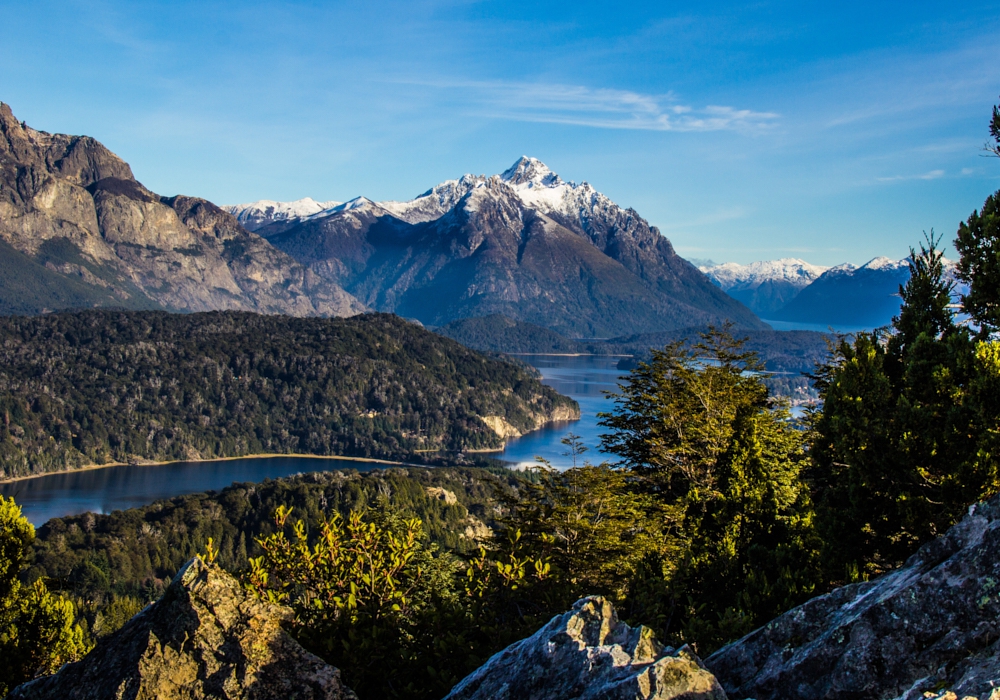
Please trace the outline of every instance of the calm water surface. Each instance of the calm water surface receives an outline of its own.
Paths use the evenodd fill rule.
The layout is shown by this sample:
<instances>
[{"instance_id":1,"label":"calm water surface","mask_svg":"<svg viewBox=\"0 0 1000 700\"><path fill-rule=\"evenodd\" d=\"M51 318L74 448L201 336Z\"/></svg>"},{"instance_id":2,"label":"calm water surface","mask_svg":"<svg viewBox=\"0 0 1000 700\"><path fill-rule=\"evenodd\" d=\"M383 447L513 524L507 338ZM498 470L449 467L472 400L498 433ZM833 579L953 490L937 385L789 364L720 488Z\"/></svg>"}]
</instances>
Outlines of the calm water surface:
<instances>
[{"instance_id":1,"label":"calm water surface","mask_svg":"<svg viewBox=\"0 0 1000 700\"><path fill-rule=\"evenodd\" d=\"M620 357L592 356L571 357L567 356L521 355L522 359L539 369L543 377L543 382L559 392L576 400L581 407L581 420L554 424L510 442L498 458L520 466L536 464L535 456L540 456L551 461L554 466L569 467L573 465L572 457L565 454L567 447L560 441L570 433L581 436L581 441L589 450L577 459L598 463L609 456L599 452L600 434L607 430L597 425L597 413L611 411L614 402L606 398L605 391L618 391L618 378L628 372L616 369Z\"/></svg>"},{"instance_id":2,"label":"calm water surface","mask_svg":"<svg viewBox=\"0 0 1000 700\"><path fill-rule=\"evenodd\" d=\"M235 482L256 482L307 472L349 468L365 471L385 466L378 464L331 458L271 457L210 462L186 462L147 466L122 466L45 476L0 485L0 494L15 497L29 521L38 526L52 518L88 512L104 513L145 505L160 499L224 488ZM578 434L589 450L580 458L599 463L605 456L597 451L601 429L597 424L597 412L611 409L611 402L604 398L603 391L616 389L616 380L623 373L615 368L619 358L583 356L577 357L532 355L520 357L542 371L543 382L580 402L581 420L556 424L509 442L505 450L495 456L514 465L536 464L535 456L545 457L558 467L572 466L572 457L565 454L567 447L559 442L570 433Z\"/></svg>"},{"instance_id":3,"label":"calm water surface","mask_svg":"<svg viewBox=\"0 0 1000 700\"><path fill-rule=\"evenodd\" d=\"M379 464L331 458L269 457L206 462L181 462L162 465L138 466L120 466L44 476L0 485L0 494L14 497L29 521L38 527L51 518L88 512L104 513L146 505L160 499L224 488L235 482L258 482L305 472L351 468L364 471L384 466Z\"/></svg>"}]
</instances>

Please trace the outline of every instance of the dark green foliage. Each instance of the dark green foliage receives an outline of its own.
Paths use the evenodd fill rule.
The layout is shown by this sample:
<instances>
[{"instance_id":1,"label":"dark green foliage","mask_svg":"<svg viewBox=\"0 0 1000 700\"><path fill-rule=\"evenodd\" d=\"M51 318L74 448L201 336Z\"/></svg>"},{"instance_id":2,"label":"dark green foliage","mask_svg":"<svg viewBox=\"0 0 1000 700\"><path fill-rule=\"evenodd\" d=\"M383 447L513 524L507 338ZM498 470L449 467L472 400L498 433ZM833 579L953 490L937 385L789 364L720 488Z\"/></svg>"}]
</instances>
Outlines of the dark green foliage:
<instances>
[{"instance_id":1,"label":"dark green foliage","mask_svg":"<svg viewBox=\"0 0 1000 700\"><path fill-rule=\"evenodd\" d=\"M455 320L435 330L440 334L458 341L467 346L481 351L520 353L593 353L600 354L600 348L594 343L586 343L572 340L550 329L526 322L514 320L502 315L496 314L488 316Z\"/></svg>"},{"instance_id":2,"label":"dark green foliage","mask_svg":"<svg viewBox=\"0 0 1000 700\"><path fill-rule=\"evenodd\" d=\"M258 555L253 538L274 532L273 515L278 506L287 505L312 529L333 511L344 514L374 506L385 493L397 509L420 518L430 539L447 550L465 552L476 549L475 542L464 535L470 516L486 522L492 521L499 494L521 483L516 474L500 468L493 472L474 468L409 468L360 473L352 471L319 472L255 484L236 484L221 491L189 495L105 515L89 514L53 519L40 528L27 578L47 578L85 600L97 600L104 606L115 596L132 596L148 602L155 599L183 563L204 549L210 536L219 548L218 563L228 570L243 570L249 557ZM453 505L427 492L428 487L443 488L457 496Z\"/></svg>"},{"instance_id":3,"label":"dark green foliage","mask_svg":"<svg viewBox=\"0 0 1000 700\"><path fill-rule=\"evenodd\" d=\"M293 318L232 312L180 315L157 312L91 312L34 318L10 317L0 321L0 475L17 476L108 462L224 457L260 453L298 453L399 458L418 450L498 448L502 440L478 417L499 415L521 430L531 429L556 406L570 403L523 369L509 363L488 358L391 315L373 314L344 319Z\"/></svg>"},{"instance_id":4,"label":"dark green foliage","mask_svg":"<svg viewBox=\"0 0 1000 700\"><path fill-rule=\"evenodd\" d=\"M443 696L452 685L503 646L533 631L540 621L534 617L516 616L499 625L483 601L465 599L465 567L458 558L475 553L479 543L465 532L471 526L494 522L501 502L516 500L515 493L525 485L518 475L505 469L412 468L367 472L322 472L256 484L238 484L217 493L191 495L107 515L88 514L52 520L40 529L27 579L47 577L78 599L94 636L105 635L121 624L128 611L159 596L177 569L194 555L205 551L210 536L218 550L217 563L236 574L247 570L249 558L262 554L257 540L277 533L273 515L280 506L290 506L293 518L302 520L311 543L324 521L337 514L348 518L351 512L383 515L383 521L396 528L401 518L420 517L423 534L415 563L421 572L405 615L392 615L348 624L334 615L295 632L310 649L336 663L362 697L436 698ZM488 601L503 599L503 589L491 586Z\"/></svg>"},{"instance_id":5,"label":"dark green foliage","mask_svg":"<svg viewBox=\"0 0 1000 700\"><path fill-rule=\"evenodd\" d=\"M941 533L961 516L968 505L997 491L997 451L993 439L1000 416L990 395L997 373L995 344L974 341L967 329L956 325L949 308L951 285L945 277L941 251L932 235L918 251L911 251L910 279L900 291L904 303L899 316L893 320L893 329L860 334L852 341L844 339L835 347L834 360L817 373L817 384L825 405L812 417L811 476L817 501L819 529L825 542L824 562L829 580L839 582L869 577L899 565L922 542Z\"/></svg>"},{"instance_id":6,"label":"dark green foliage","mask_svg":"<svg viewBox=\"0 0 1000 700\"><path fill-rule=\"evenodd\" d=\"M50 592L44 581L39 580L26 584L21 579L22 569L30 552L35 535L34 529L22 515L20 509L13 500L0 496L0 695L4 695L16 686L37 676L52 673L65 662L76 660L87 651L81 628L75 624L74 605L68 600Z\"/></svg>"},{"instance_id":7,"label":"dark green foliage","mask_svg":"<svg viewBox=\"0 0 1000 700\"><path fill-rule=\"evenodd\" d=\"M989 126L990 134L993 140L993 144L986 143L985 149L994 155L1000 157L1000 107L994 105L992 112L992 117Z\"/></svg>"},{"instance_id":8,"label":"dark green foliage","mask_svg":"<svg viewBox=\"0 0 1000 700\"><path fill-rule=\"evenodd\" d=\"M813 531L812 506L800 474L805 464L804 435L792 425L786 406L771 399L763 382L761 361L725 332L711 330L689 350L678 342L654 353L652 360L633 371L616 398L616 413L603 414L602 424L611 431L603 437L603 448L618 455L676 519L671 532L676 553L663 572L663 603L669 611L660 610L664 633L694 644L705 654L809 597L819 581L816 559L819 543Z\"/></svg>"},{"instance_id":9,"label":"dark green foliage","mask_svg":"<svg viewBox=\"0 0 1000 700\"><path fill-rule=\"evenodd\" d=\"M1000 191L987 198L980 212L974 211L965 223L959 225L955 246L960 253L957 275L969 285L969 293L962 296L963 309L979 327L983 336L1000 329Z\"/></svg>"}]
</instances>

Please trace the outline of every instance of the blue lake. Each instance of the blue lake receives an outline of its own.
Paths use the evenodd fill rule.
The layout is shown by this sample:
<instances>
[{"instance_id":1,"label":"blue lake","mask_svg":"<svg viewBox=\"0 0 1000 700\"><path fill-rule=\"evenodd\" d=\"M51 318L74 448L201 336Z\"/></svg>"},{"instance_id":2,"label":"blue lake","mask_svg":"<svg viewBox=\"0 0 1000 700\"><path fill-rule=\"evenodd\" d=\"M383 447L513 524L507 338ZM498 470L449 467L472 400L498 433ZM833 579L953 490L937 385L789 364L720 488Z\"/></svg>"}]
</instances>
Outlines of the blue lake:
<instances>
[{"instance_id":1,"label":"blue lake","mask_svg":"<svg viewBox=\"0 0 1000 700\"><path fill-rule=\"evenodd\" d=\"M145 505L159 499L224 488L235 482L255 482L306 472L339 469L370 470L386 466L382 464L332 458L268 457L205 462L185 462L145 466L120 466L44 476L0 485L0 494L15 497L29 521L39 526L51 518L87 512L105 513ZM534 456L542 456L558 467L572 466L572 460L561 440L570 433L579 434L588 451L581 457L599 463L603 456L597 451L600 433L596 413L610 409L611 402L604 398L603 391L616 389L616 379L623 373L615 368L619 358L583 356L579 357L533 355L520 357L541 371L545 383L580 402L582 420L553 425L508 442L505 450L495 456L514 465L535 464Z\"/></svg>"},{"instance_id":2,"label":"blue lake","mask_svg":"<svg viewBox=\"0 0 1000 700\"><path fill-rule=\"evenodd\" d=\"M569 467L573 465L572 457L566 454L567 446L560 441L571 433L578 435L589 450L577 459L599 463L608 456L599 452L600 434L607 431L598 425L597 413L610 411L613 407L612 401L606 398L605 392L616 391L619 377L628 373L616 368L620 357L523 355L519 357L540 370L545 383L564 395L572 397L581 405L581 420L554 424L509 442L503 452L498 455L499 459L521 466L536 464L535 456L541 456L557 467Z\"/></svg>"}]
</instances>

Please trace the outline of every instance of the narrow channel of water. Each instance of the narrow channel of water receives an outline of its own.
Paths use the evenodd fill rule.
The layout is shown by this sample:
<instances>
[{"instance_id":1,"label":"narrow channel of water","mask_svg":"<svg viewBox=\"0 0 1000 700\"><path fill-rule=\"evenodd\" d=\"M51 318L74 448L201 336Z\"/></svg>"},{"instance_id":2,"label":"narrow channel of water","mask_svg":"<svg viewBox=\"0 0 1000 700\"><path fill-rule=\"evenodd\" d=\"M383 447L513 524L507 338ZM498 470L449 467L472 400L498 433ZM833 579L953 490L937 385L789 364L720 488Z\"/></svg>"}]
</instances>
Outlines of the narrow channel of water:
<instances>
[{"instance_id":1,"label":"narrow channel of water","mask_svg":"<svg viewBox=\"0 0 1000 700\"><path fill-rule=\"evenodd\" d=\"M514 465L523 466L536 464L535 456L540 456L550 461L553 466L564 468L573 466L573 457L567 454L568 448L560 441L571 433L580 436L582 442L589 450L576 459L580 465L585 460L597 463L610 457L599 451L600 434L607 431L598 425L597 413L611 411L614 403L606 397L606 392L618 390L619 377L628 373L617 369L618 357L596 356L569 356L523 355L518 357L536 367L542 374L543 382L562 394L574 398L581 406L581 420L554 424L528 434L521 438L509 441L504 451L497 457Z\"/></svg>"},{"instance_id":2,"label":"narrow channel of water","mask_svg":"<svg viewBox=\"0 0 1000 700\"><path fill-rule=\"evenodd\" d=\"M0 495L15 498L25 516L33 525L39 526L52 518L89 512L104 513L146 505L160 499L224 488L235 482L259 482L305 472L351 468L363 471L386 466L382 464L332 458L266 457L200 462L183 462L145 466L127 465L50 475L0 484Z\"/></svg>"}]
</instances>

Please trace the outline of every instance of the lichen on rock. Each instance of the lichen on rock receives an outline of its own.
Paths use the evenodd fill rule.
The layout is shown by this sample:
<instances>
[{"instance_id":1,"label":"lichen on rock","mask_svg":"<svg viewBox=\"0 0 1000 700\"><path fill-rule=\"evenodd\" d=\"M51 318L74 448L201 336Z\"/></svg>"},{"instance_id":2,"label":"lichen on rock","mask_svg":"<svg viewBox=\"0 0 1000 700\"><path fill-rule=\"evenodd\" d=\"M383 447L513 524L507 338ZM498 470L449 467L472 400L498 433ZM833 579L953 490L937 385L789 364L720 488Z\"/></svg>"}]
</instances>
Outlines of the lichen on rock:
<instances>
[{"instance_id":1,"label":"lichen on rock","mask_svg":"<svg viewBox=\"0 0 1000 700\"><path fill-rule=\"evenodd\" d=\"M306 651L279 626L292 615L289 610L254 599L237 581L217 567L194 558L181 569L161 599L140 612L119 631L109 636L81 661L63 667L58 673L21 685L8 696L8 700L155 700L224 698L228 700L357 700L356 695L341 682L339 670Z\"/></svg>"},{"instance_id":2,"label":"lichen on rock","mask_svg":"<svg viewBox=\"0 0 1000 700\"><path fill-rule=\"evenodd\" d=\"M579 600L569 612L556 617L535 634L510 646L492 657L481 667L455 686L445 700L624 700L726 700L722 687L687 647L676 650L659 645L649 627L633 628L619 620L612 604L603 597L592 596Z\"/></svg>"},{"instance_id":3,"label":"lichen on rock","mask_svg":"<svg viewBox=\"0 0 1000 700\"><path fill-rule=\"evenodd\" d=\"M924 545L899 569L877 579L840 588L797 607L705 659L731 696L761 700L871 700L940 698L950 692L960 699L1000 700L994 691L1000 680L1000 496L971 507L967 516L941 537Z\"/></svg>"}]
</instances>

